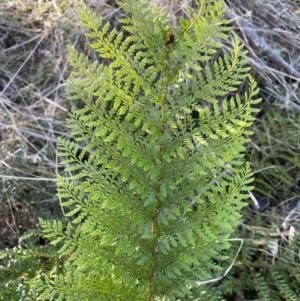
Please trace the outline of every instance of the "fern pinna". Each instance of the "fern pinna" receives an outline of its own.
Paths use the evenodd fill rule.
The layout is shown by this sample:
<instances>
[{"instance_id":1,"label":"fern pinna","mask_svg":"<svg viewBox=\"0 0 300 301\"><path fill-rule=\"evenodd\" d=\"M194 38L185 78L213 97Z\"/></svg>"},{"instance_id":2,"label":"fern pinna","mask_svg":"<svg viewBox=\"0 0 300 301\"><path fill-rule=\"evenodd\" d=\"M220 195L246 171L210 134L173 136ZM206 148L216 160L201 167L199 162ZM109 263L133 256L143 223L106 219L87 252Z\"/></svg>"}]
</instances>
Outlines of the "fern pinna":
<instances>
[{"instance_id":1,"label":"fern pinna","mask_svg":"<svg viewBox=\"0 0 300 301\"><path fill-rule=\"evenodd\" d=\"M58 176L58 195L66 200L62 205L70 208L68 215L72 220L65 230L59 222L40 221L46 235L54 244L62 243L61 254L69 256L65 273L48 277L38 283L37 288L43 299L70 300L182 300L201 285L201 281L209 279L222 272L222 267L218 263L228 258L220 253L231 245L227 240L240 218L238 211L244 204L252 177L248 164L242 164L244 145L250 132L246 130L253 121L254 106L259 100L252 99L258 91L246 65L245 52L237 38L233 37L233 50L231 55L220 57L210 66L210 59L222 46L221 39L228 39L228 24L222 18L224 6L222 1L199 0L197 10L189 9L190 19L180 20L177 27L170 28L168 14L151 6L147 1L127 1L118 3L128 16L121 21L124 31L118 33L83 5L79 15L83 26L88 29L87 36L93 41L91 46L104 61L90 64L88 57L70 48L71 64L75 68L69 80L70 100L82 100L85 106L79 110L72 110L72 117L69 123L75 142L59 139L59 155L66 158L61 162L69 166L65 169L73 174L70 178ZM229 97L246 78L250 87L243 97Z\"/></svg>"}]
</instances>

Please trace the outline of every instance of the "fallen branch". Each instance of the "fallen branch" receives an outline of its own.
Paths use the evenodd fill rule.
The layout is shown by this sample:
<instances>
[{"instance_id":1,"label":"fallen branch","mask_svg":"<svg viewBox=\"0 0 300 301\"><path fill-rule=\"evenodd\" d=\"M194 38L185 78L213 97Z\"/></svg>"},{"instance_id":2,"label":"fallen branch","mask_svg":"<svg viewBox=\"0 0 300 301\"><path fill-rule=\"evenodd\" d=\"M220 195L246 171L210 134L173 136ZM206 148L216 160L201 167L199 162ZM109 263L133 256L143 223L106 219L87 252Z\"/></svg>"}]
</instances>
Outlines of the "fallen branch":
<instances>
[{"instance_id":1,"label":"fallen branch","mask_svg":"<svg viewBox=\"0 0 300 301\"><path fill-rule=\"evenodd\" d=\"M278 69L295 80L300 81L300 72L298 71L275 52L256 32L250 24L245 20L241 17L237 16L234 11L229 8L225 16L230 21L232 25L237 25L240 29L244 36L249 42L259 56L267 56L270 61L276 65Z\"/></svg>"}]
</instances>

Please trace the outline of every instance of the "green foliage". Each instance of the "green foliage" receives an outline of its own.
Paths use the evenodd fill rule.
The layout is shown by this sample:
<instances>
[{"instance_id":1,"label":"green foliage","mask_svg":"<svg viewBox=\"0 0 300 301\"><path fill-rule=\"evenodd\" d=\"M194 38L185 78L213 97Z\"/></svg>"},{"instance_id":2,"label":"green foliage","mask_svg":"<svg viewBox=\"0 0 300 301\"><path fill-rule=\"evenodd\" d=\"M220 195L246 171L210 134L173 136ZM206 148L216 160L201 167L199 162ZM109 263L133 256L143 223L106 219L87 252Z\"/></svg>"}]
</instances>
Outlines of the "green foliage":
<instances>
[{"instance_id":1,"label":"green foliage","mask_svg":"<svg viewBox=\"0 0 300 301\"><path fill-rule=\"evenodd\" d=\"M190 10L192 17L188 20L180 20L180 28L170 28L167 14L150 6L147 1L128 1L119 3L129 16L121 21L128 36L110 29L108 24L103 24L103 18L97 19L92 11L83 6L79 16L83 26L89 30L87 36L94 41L91 45L105 61L90 63L87 57L70 48L71 64L75 69L69 79L70 100L82 100L85 105L81 110L72 110L72 118L68 121L75 142L59 139L59 155L65 158L62 163L68 165L66 171L73 173L71 178L58 177L58 196L66 200L62 205L70 209L68 215L72 221L65 228L60 221L39 220L45 235L53 245L62 244L59 254L68 258L64 270L45 277L35 283L41 300L186 300L194 294L202 292L201 281L221 275L228 257L224 251L230 247L228 240L240 217L239 211L244 205L252 179L249 164L243 164L243 155L253 119L254 105L260 101L253 99L258 91L246 65L245 52L236 37L232 37L234 49L229 56L225 55L212 61L213 56L222 46L220 39L228 39L228 23L221 19L224 12L223 1L199 0L197 11ZM249 84L249 89L242 98L238 95L229 98L246 78Z\"/></svg>"},{"instance_id":2,"label":"green foliage","mask_svg":"<svg viewBox=\"0 0 300 301\"><path fill-rule=\"evenodd\" d=\"M226 300L234 300L237 295L241 295L246 300L283 301L295 301L300 299L300 290L299 288L300 274L299 264L300 236L298 232L292 239L279 241L280 237L271 237L266 234L262 235L255 235L246 239L247 235L238 231L234 235L243 236L245 240L243 247L229 274L223 280L208 286L203 290L204 297L199 300L203 301L218 300L217 297ZM277 254L272 254L269 241L278 241L279 246ZM237 245L233 244L228 253L233 259L236 254ZM208 294L206 298L204 292Z\"/></svg>"},{"instance_id":3,"label":"green foliage","mask_svg":"<svg viewBox=\"0 0 300 301\"><path fill-rule=\"evenodd\" d=\"M247 158L251 163L252 168L255 172L255 191L257 195L264 196L268 196L272 199L283 200L295 198L298 200L299 196L299 182L300 156L299 152L300 140L300 113L293 109L282 109L273 105L267 109L267 111L261 120L254 128L253 143L249 145Z\"/></svg>"},{"instance_id":4,"label":"green foliage","mask_svg":"<svg viewBox=\"0 0 300 301\"><path fill-rule=\"evenodd\" d=\"M37 234L41 235L41 233L36 233L32 231L23 236L22 243L21 245L15 248L5 250L0 252L0 300L10 300L27 301L38 300L34 290L34 283L36 279L42 279L45 274L54 274L61 273L64 263L64 259L62 256L58 256L57 248L52 246L37 246L35 237Z\"/></svg>"}]
</instances>

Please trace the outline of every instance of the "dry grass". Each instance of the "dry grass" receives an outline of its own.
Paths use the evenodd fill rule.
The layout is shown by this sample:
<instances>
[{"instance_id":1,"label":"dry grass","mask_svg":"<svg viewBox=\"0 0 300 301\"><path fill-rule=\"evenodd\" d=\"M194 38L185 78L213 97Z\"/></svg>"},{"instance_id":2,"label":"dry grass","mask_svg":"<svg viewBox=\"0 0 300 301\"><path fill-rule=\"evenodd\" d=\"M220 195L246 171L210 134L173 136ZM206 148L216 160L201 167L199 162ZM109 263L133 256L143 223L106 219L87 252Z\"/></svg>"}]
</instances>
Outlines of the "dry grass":
<instances>
[{"instance_id":1,"label":"dry grass","mask_svg":"<svg viewBox=\"0 0 300 301\"><path fill-rule=\"evenodd\" d=\"M290 0L273 0L267 1L255 0L251 1L231 0L229 6L235 11L238 22L241 17L250 24L255 32L261 39L260 43L264 43L270 47L278 57L282 58L288 65L296 71L300 73L300 14L296 11L300 9L300 1ZM240 36L249 49L249 53L252 59L251 63L252 67L255 72L255 78L259 81L263 95L267 98L270 98L278 104L286 108L293 108L300 109L299 88L299 77L287 75L282 69L283 67L273 62L271 54L266 52L262 45L255 47L252 42L241 29ZM239 32L239 24L236 24L235 28Z\"/></svg>"},{"instance_id":2,"label":"dry grass","mask_svg":"<svg viewBox=\"0 0 300 301\"><path fill-rule=\"evenodd\" d=\"M71 103L66 100L65 93L66 81L71 71L68 62L67 45L71 45L87 53L90 51L77 17L76 13L80 0L58 1L27 1L23 0L1 1L0 6L0 138L1 180L0 187L2 191L0 206L0 248L15 246L19 237L28 229L36 227L37 216L56 217L63 215L58 206L59 201L55 195L56 187L56 174L62 171L58 164L56 145L56 137L61 136L68 137L68 132L65 125ZM227 6L236 14L233 22L236 31L244 41L248 48L254 75L259 82L264 100L268 105L300 109L298 78L286 74L270 59L269 54L249 40L239 21L244 20L253 27L252 31L274 50L276 54L296 70L300 72L300 11L300 1L292 0L249 1L239 0L227 0ZM104 1L88 0L88 4L96 9L98 13L115 25L120 13L114 1ZM188 16L186 5L192 1L166 0L162 1L152 0L155 5L165 6L169 9L173 26L178 16Z\"/></svg>"},{"instance_id":3,"label":"dry grass","mask_svg":"<svg viewBox=\"0 0 300 301\"><path fill-rule=\"evenodd\" d=\"M65 124L69 109L71 104L65 98L65 91L66 81L70 71L68 64L67 44L79 45L84 47L85 43L79 23L76 17L76 6L74 2L72 7L67 5L60 7L53 1L46 2L39 4L35 1L28 5L28 1L8 1L1 4L0 27L0 117L0 128L1 188L2 192L1 196L0 243L0 248L15 245L19 237L25 230L35 227L37 216L56 216L60 214L57 199L55 195L56 186L55 184L58 168L56 149L56 136L67 136Z\"/></svg>"}]
</instances>

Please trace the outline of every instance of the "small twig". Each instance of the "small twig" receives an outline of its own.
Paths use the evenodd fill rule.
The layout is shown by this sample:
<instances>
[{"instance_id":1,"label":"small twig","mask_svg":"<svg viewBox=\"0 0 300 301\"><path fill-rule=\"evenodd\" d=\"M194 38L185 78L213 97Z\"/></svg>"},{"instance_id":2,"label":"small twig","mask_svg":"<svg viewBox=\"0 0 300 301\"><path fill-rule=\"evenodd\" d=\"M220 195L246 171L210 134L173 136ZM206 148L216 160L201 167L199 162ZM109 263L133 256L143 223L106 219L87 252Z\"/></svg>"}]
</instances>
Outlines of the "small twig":
<instances>
[{"instance_id":1,"label":"small twig","mask_svg":"<svg viewBox=\"0 0 300 301\"><path fill-rule=\"evenodd\" d=\"M0 39L0 43L4 41L8 36L8 30Z\"/></svg>"},{"instance_id":2,"label":"small twig","mask_svg":"<svg viewBox=\"0 0 300 301\"><path fill-rule=\"evenodd\" d=\"M40 181L53 182L57 182L57 178L52 178L36 177L28 177L18 176L8 175L0 174L0 178L3 179L21 180L30 181ZM0 163L2 163L1 160Z\"/></svg>"},{"instance_id":3,"label":"small twig","mask_svg":"<svg viewBox=\"0 0 300 301\"><path fill-rule=\"evenodd\" d=\"M5 124L0 122L0 127L2 127L8 129L12 129L17 131L22 132L36 138L39 138L53 143L57 143L57 138L49 136L35 132L23 129L17 128L14 126Z\"/></svg>"},{"instance_id":4,"label":"small twig","mask_svg":"<svg viewBox=\"0 0 300 301\"><path fill-rule=\"evenodd\" d=\"M216 282L222 280L230 271L232 268L242 248L244 239L228 239L228 241L239 241L240 243L240 245L238 251L237 251L235 256L231 264L227 269L223 275L217 278L212 279L203 281L196 281L197 285L201 285Z\"/></svg>"},{"instance_id":5,"label":"small twig","mask_svg":"<svg viewBox=\"0 0 300 301\"><path fill-rule=\"evenodd\" d=\"M6 192L5 192L7 200L8 200L8 202L11 213L13 221L13 224L15 228L15 233L17 237L18 241L19 241L20 238L19 235L18 227L15 217L12 206L10 198ZM9 223L7 221L7 225L10 227ZM11 230L13 230L12 228Z\"/></svg>"}]
</instances>

